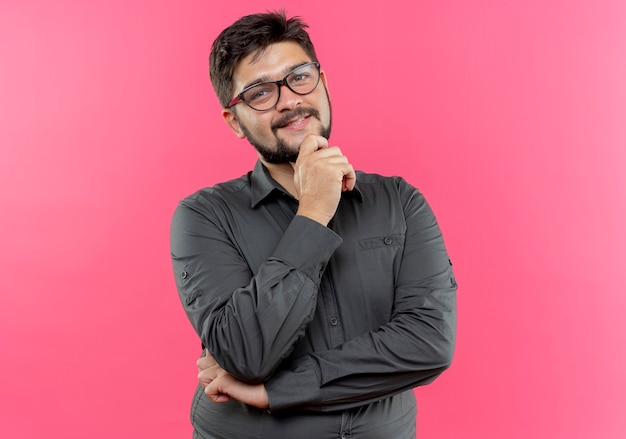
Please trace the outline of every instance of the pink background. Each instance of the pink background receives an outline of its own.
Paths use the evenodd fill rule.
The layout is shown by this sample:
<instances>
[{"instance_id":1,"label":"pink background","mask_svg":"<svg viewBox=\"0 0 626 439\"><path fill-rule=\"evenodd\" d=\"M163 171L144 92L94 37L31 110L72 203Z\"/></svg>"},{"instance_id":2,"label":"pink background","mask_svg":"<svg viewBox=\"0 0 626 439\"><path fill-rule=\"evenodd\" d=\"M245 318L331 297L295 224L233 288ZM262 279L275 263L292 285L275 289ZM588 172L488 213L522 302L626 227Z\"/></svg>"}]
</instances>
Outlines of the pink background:
<instances>
[{"instance_id":1,"label":"pink background","mask_svg":"<svg viewBox=\"0 0 626 439\"><path fill-rule=\"evenodd\" d=\"M626 5L625 1L398 1L267 1L209 2L187 0L139 1L3 1L0 6L0 428L1 438L190 438L189 412L199 345L179 303L169 261L169 222L177 201L195 189L244 174L256 160L251 146L233 137L222 120L207 74L207 56L216 33L243 14L283 6L307 20L329 82L335 113L332 143L340 145L358 169L401 175L423 190L439 217L460 285L458 350L452 368L431 386L419 389L419 438L622 438L626 436L626 346L624 272L626 237Z\"/></svg>"}]
</instances>

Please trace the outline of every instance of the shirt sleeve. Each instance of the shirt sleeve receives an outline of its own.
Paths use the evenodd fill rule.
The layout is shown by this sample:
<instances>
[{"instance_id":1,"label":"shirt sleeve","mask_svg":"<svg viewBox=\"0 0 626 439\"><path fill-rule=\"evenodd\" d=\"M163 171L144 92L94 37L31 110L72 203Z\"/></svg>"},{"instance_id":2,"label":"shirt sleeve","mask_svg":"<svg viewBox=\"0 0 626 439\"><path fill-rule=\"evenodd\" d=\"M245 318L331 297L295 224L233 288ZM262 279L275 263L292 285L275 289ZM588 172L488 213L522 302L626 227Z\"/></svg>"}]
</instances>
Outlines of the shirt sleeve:
<instances>
[{"instance_id":1,"label":"shirt sleeve","mask_svg":"<svg viewBox=\"0 0 626 439\"><path fill-rule=\"evenodd\" d=\"M179 205L174 214L171 227L171 253L178 291L187 316L209 352L223 368L239 379L252 383L265 381L292 350L295 344L304 334L307 325L314 315L321 276L332 254L343 240L329 229L305 217L296 216L287 228L272 254L260 267L256 275L252 274L250 268L238 250L234 237L215 207L188 199Z\"/></svg>"},{"instance_id":2,"label":"shirt sleeve","mask_svg":"<svg viewBox=\"0 0 626 439\"><path fill-rule=\"evenodd\" d=\"M424 198L417 190L400 180L399 189L403 203L407 227L406 239L400 269L395 282L394 307L391 320L377 330L347 341L338 348L298 357L285 364L266 383L271 411L289 408L320 411L343 410L371 403L417 386L430 383L450 365L454 351L456 328L456 283L440 230L432 211Z\"/></svg>"}]
</instances>

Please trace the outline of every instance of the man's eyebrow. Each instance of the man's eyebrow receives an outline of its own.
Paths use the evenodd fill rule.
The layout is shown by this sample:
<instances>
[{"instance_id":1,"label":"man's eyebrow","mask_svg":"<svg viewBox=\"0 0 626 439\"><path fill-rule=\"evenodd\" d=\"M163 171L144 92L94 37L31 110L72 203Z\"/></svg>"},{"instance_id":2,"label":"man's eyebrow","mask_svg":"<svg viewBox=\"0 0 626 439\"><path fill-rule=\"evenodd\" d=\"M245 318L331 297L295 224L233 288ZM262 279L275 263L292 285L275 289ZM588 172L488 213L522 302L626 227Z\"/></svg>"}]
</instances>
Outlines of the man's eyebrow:
<instances>
[{"instance_id":1,"label":"man's eyebrow","mask_svg":"<svg viewBox=\"0 0 626 439\"><path fill-rule=\"evenodd\" d=\"M267 76L261 76L248 83L243 86L242 91L254 85L257 85L264 82L277 81ZM283 78L291 72L299 67L303 66L302 65L310 63L312 61L305 61L287 66L283 69L282 76L279 80Z\"/></svg>"}]
</instances>

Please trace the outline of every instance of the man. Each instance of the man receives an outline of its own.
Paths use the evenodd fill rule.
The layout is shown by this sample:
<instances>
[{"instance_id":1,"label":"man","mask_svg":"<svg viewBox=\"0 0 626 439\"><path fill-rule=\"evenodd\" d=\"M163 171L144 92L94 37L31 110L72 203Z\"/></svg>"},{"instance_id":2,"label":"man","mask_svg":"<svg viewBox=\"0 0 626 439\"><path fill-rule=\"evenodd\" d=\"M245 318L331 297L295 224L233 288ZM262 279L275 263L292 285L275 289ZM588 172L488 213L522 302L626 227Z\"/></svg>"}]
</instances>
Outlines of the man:
<instances>
[{"instance_id":1,"label":"man","mask_svg":"<svg viewBox=\"0 0 626 439\"><path fill-rule=\"evenodd\" d=\"M255 146L259 159L253 171L242 177L197 192L181 202L174 215L171 232L171 249L178 290L187 315L207 350L198 363L200 384L194 398L191 415L195 438L327 438L382 439L415 437L416 404L412 388L431 382L451 364L455 338L455 281L437 222L423 196L402 179L355 172L339 148L328 144L331 128L331 108L325 73L320 67L304 23L281 12L245 16L226 29L215 40L210 57L211 79L222 106L222 116L232 131Z\"/></svg>"}]
</instances>

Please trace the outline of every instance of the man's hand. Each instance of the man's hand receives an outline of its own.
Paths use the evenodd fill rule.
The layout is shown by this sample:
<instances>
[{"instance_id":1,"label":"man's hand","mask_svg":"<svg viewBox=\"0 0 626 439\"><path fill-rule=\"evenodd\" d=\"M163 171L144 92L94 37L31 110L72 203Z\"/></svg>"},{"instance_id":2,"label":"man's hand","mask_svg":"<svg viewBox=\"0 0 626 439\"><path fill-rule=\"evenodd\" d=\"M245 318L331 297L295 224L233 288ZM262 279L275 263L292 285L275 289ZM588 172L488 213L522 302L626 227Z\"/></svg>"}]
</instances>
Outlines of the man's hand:
<instances>
[{"instance_id":1,"label":"man's hand","mask_svg":"<svg viewBox=\"0 0 626 439\"><path fill-rule=\"evenodd\" d=\"M226 371L220 367L207 350L205 357L201 357L197 362L198 372L198 379L204 388L205 393L213 402L218 403L226 402L233 398L246 404L260 408L269 408L269 401L267 393L263 384L258 384L254 385L245 383L236 379Z\"/></svg>"},{"instance_id":2,"label":"man's hand","mask_svg":"<svg viewBox=\"0 0 626 439\"><path fill-rule=\"evenodd\" d=\"M311 134L306 136L301 145L297 161L292 164L294 171L294 181L299 201L298 215L306 216L326 226L334 215L338 206L342 192L353 189L356 183L356 177L354 169L338 147L329 147L327 139L321 136Z\"/></svg>"}]
</instances>

